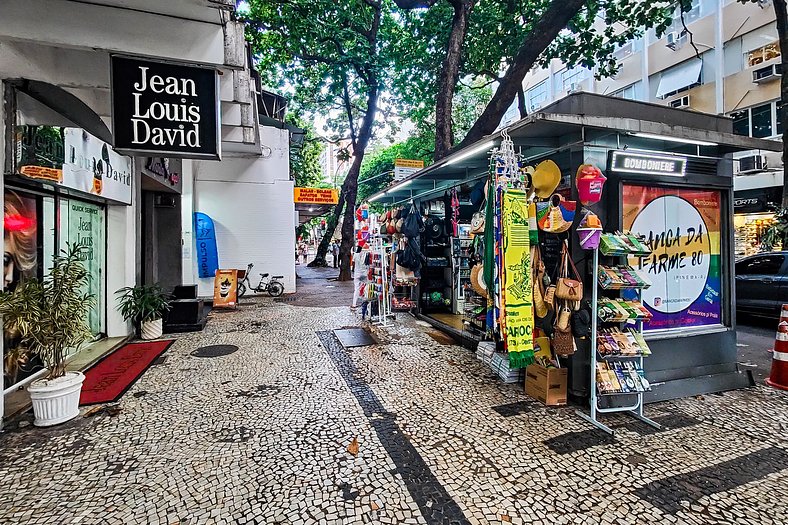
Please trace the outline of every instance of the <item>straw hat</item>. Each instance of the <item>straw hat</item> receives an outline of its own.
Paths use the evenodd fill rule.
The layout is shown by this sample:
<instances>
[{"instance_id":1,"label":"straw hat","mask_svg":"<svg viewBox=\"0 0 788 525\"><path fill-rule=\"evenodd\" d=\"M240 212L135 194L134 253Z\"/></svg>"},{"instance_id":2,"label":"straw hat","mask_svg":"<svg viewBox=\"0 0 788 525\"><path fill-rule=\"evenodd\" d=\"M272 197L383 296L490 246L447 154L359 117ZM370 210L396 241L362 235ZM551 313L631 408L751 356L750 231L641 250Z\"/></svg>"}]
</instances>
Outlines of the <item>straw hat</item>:
<instances>
[{"instance_id":1,"label":"straw hat","mask_svg":"<svg viewBox=\"0 0 788 525\"><path fill-rule=\"evenodd\" d=\"M484 273L482 264L478 264L472 267L469 281L472 288L476 293L484 297L488 297L488 292L486 288L486 284L484 282Z\"/></svg>"},{"instance_id":2,"label":"straw hat","mask_svg":"<svg viewBox=\"0 0 788 525\"><path fill-rule=\"evenodd\" d=\"M551 160L546 160L537 165L532 175L532 183L534 191L539 198L549 198L557 188L561 180L561 171L557 164Z\"/></svg>"}]
</instances>

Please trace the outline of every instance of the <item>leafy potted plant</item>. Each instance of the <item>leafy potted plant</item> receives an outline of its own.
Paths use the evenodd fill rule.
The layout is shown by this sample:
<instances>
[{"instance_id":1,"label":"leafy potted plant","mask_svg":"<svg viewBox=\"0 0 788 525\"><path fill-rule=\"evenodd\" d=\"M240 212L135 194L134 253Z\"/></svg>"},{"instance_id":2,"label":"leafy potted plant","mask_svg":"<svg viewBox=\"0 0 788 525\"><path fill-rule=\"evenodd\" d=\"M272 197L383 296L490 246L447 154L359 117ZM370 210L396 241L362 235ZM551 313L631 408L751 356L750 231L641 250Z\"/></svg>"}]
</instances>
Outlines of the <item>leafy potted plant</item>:
<instances>
[{"instance_id":1,"label":"leafy potted plant","mask_svg":"<svg viewBox=\"0 0 788 525\"><path fill-rule=\"evenodd\" d=\"M54 257L52 267L48 275L42 280L35 278L25 281L14 290L0 292L0 311L7 329L19 335L21 345L38 355L48 372L44 378L32 382L28 388L33 406L36 426L51 426L67 421L77 416L80 396L84 375L80 372L66 372L67 350L78 348L92 337L88 316L95 299L93 295L84 292L89 282L89 274L81 262L86 247L78 244L73 244Z\"/></svg>"},{"instance_id":2,"label":"leafy potted plant","mask_svg":"<svg viewBox=\"0 0 788 525\"><path fill-rule=\"evenodd\" d=\"M138 328L141 338L145 340L150 340L160 338L163 332L162 321L163 314L170 310L170 296L157 284L121 288L117 291L120 313L126 320L134 323Z\"/></svg>"}]
</instances>

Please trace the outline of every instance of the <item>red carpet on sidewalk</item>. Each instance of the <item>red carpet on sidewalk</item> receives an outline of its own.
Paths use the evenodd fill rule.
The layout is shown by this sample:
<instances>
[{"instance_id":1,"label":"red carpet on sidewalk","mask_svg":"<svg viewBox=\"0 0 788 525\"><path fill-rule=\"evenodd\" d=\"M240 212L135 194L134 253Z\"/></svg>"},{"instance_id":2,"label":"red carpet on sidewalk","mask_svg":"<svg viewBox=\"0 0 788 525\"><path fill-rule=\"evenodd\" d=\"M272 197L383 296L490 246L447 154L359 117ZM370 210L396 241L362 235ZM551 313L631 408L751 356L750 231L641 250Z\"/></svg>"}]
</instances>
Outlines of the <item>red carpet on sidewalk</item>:
<instances>
[{"instance_id":1,"label":"red carpet on sidewalk","mask_svg":"<svg viewBox=\"0 0 788 525\"><path fill-rule=\"evenodd\" d=\"M85 372L85 376L80 398L80 405L85 405L112 402L120 398L151 365L159 356L167 350L174 340L164 340L148 342L130 343L107 355Z\"/></svg>"}]
</instances>

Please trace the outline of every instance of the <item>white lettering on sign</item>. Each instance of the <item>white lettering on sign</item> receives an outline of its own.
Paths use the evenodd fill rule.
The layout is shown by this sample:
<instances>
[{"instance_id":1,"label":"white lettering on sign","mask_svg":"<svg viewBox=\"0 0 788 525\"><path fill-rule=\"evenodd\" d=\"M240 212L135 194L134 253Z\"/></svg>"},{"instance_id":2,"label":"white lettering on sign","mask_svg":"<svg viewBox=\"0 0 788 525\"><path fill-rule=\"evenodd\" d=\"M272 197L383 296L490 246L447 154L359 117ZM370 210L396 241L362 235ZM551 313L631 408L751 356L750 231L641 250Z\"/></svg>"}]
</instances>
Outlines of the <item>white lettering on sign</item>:
<instances>
[{"instance_id":1,"label":"white lettering on sign","mask_svg":"<svg viewBox=\"0 0 788 525\"><path fill-rule=\"evenodd\" d=\"M672 162L652 160L640 158L625 158L624 163L625 168L654 171L660 171L672 173L675 171L676 162Z\"/></svg>"},{"instance_id":2,"label":"white lettering on sign","mask_svg":"<svg viewBox=\"0 0 788 525\"><path fill-rule=\"evenodd\" d=\"M686 159L682 157L672 157L656 155L650 155L617 151L613 153L613 159L611 169L617 171L646 174L661 174L677 176L683 176L686 163Z\"/></svg>"},{"instance_id":3,"label":"white lettering on sign","mask_svg":"<svg viewBox=\"0 0 788 525\"><path fill-rule=\"evenodd\" d=\"M189 97L198 97L195 81L188 79L148 74L148 67L138 66L139 80L133 84L133 112L131 120L132 126L132 143L139 145L174 146L200 148L199 125L201 118L199 105L190 103ZM154 101L147 105L143 104L142 95L148 91L159 94L164 93L171 95L181 96L178 103ZM178 128L159 127L149 121L179 122Z\"/></svg>"}]
</instances>

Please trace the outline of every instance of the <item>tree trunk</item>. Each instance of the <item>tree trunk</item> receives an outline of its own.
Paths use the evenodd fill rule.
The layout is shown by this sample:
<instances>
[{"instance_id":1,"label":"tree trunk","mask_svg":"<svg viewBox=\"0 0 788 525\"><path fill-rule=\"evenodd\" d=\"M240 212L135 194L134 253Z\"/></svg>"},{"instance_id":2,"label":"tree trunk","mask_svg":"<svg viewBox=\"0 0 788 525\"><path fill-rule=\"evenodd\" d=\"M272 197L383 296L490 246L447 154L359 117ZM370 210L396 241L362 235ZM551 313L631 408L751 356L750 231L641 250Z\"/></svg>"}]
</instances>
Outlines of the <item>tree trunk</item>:
<instances>
[{"instance_id":1,"label":"tree trunk","mask_svg":"<svg viewBox=\"0 0 788 525\"><path fill-rule=\"evenodd\" d=\"M526 105L526 101L523 87L521 82L517 92L518 103L519 115L521 119L525 118L528 114Z\"/></svg>"},{"instance_id":2,"label":"tree trunk","mask_svg":"<svg viewBox=\"0 0 788 525\"><path fill-rule=\"evenodd\" d=\"M473 0L450 0L454 10L452 25L446 49L446 53L438 80L438 90L436 98L436 134L434 159L439 159L447 155L454 143L452 123L452 114L453 98L458 80L461 61L463 44L467 33L470 15L473 5Z\"/></svg>"},{"instance_id":3,"label":"tree trunk","mask_svg":"<svg viewBox=\"0 0 788 525\"><path fill-rule=\"evenodd\" d=\"M560 32L585 4L586 0L553 0L548 8L525 38L517 52L512 63L503 76L493 96L481 115L471 128L466 136L454 149L460 149L479 140L483 137L494 132L504 114L516 96L525 76L541 54L554 40Z\"/></svg>"},{"instance_id":4,"label":"tree trunk","mask_svg":"<svg viewBox=\"0 0 788 525\"><path fill-rule=\"evenodd\" d=\"M788 46L788 9L786 5L786 0L775 0L773 1L776 18L778 34L781 52L781 62L783 74L781 77L781 105L778 109L781 113L781 120L783 124L782 140L783 148L782 159L784 167L788 157ZM788 177L784 177L782 200L782 208L788 208Z\"/></svg>"},{"instance_id":5,"label":"tree trunk","mask_svg":"<svg viewBox=\"0 0 788 525\"><path fill-rule=\"evenodd\" d=\"M327 230L318 246L315 258L308 265L308 267L327 267L326 257L327 251L332 237L338 223L339 218L342 212L344 204L344 199L345 185L343 184L340 193L337 204L334 209L332 214L327 221Z\"/></svg>"},{"instance_id":6,"label":"tree trunk","mask_svg":"<svg viewBox=\"0 0 788 525\"><path fill-rule=\"evenodd\" d=\"M340 246L340 265L339 281L346 281L352 279L350 268L350 256L354 243L354 224L358 186L358 179L366 148L371 138L376 117L379 92L379 87L377 83L377 75L371 74L366 113L359 129L357 142L354 151L354 159L343 185L346 206L342 226L342 238Z\"/></svg>"}]
</instances>

